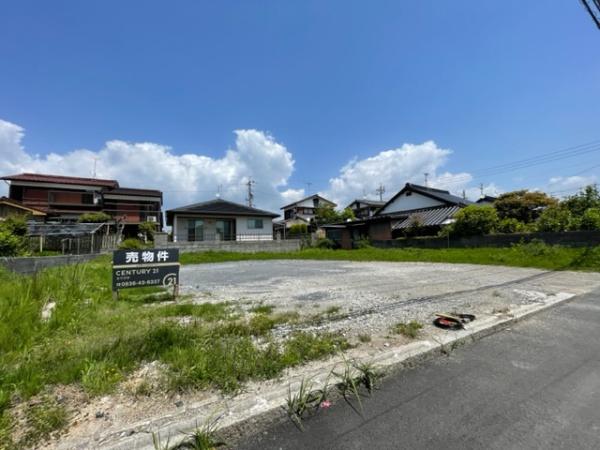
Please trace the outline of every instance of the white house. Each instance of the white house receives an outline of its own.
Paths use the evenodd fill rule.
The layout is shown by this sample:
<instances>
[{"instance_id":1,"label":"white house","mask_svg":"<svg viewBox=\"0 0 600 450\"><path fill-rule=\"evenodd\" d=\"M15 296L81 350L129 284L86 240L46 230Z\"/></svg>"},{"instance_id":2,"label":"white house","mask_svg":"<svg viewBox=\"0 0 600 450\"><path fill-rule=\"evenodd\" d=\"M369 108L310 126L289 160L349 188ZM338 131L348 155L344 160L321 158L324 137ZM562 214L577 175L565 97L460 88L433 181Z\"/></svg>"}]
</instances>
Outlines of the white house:
<instances>
[{"instance_id":1,"label":"white house","mask_svg":"<svg viewBox=\"0 0 600 450\"><path fill-rule=\"evenodd\" d=\"M279 215L277 214L221 199L208 201L185 206L166 211L167 225L172 226L174 242L205 241L260 240L273 240L273 219Z\"/></svg>"},{"instance_id":2,"label":"white house","mask_svg":"<svg viewBox=\"0 0 600 450\"><path fill-rule=\"evenodd\" d=\"M311 219L315 217L317 208L322 207L330 207L335 208L337 204L316 194L315 194L280 208L284 211L284 217L283 222L287 228L288 228L295 224L309 224Z\"/></svg>"}]
</instances>

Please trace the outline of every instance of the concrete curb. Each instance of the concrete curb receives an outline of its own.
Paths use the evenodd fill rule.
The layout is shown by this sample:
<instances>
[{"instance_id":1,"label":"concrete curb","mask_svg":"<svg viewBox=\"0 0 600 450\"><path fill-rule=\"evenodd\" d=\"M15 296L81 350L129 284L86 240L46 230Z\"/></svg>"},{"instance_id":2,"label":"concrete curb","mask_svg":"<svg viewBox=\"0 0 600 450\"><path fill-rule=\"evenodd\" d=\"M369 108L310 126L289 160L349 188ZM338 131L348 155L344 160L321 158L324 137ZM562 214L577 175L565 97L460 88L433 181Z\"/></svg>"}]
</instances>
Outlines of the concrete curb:
<instances>
[{"instance_id":1,"label":"concrete curb","mask_svg":"<svg viewBox=\"0 0 600 450\"><path fill-rule=\"evenodd\" d=\"M325 381L332 369L344 362L340 357L334 357L316 368L308 369L301 374L265 383L267 388L256 392L248 392L231 399L214 396L201 404L192 405L184 412L169 416L136 424L122 430L95 437L80 445L58 446L59 449L150 450L154 450L152 439L152 432L158 433L164 442L169 436L171 445L175 445L199 425L218 416L220 412L225 411L219 422L220 428L219 435L231 438L226 440L231 442L252 432L257 432L260 426L280 420L286 416L283 409L289 390L295 392L303 379L311 379L317 386ZM551 296L542 304L535 304L523 306L509 315L497 315L482 318L468 325L465 330L447 332L442 330L434 339L413 342L397 347L392 347L375 355L359 350L349 357L354 361L371 362L379 369L385 370L387 376L403 368L412 366L440 354L447 353L457 346L484 338L530 317L574 298L576 294L560 293Z\"/></svg>"}]
</instances>

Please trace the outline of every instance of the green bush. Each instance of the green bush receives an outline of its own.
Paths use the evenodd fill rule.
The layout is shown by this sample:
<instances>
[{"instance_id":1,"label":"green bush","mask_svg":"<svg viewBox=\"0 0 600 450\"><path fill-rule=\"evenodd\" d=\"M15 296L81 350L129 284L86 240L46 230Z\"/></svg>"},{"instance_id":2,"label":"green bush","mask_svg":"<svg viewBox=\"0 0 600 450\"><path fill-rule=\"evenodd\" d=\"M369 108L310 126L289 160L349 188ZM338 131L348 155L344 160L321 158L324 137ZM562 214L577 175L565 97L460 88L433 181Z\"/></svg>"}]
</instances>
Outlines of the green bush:
<instances>
[{"instance_id":1,"label":"green bush","mask_svg":"<svg viewBox=\"0 0 600 450\"><path fill-rule=\"evenodd\" d=\"M585 211L580 219L579 227L578 228L582 230L600 230L600 208L590 208Z\"/></svg>"},{"instance_id":2,"label":"green bush","mask_svg":"<svg viewBox=\"0 0 600 450\"><path fill-rule=\"evenodd\" d=\"M7 231L13 235L22 237L26 236L28 231L27 226L27 221L25 216L21 215L9 215L4 221L0 222L0 229Z\"/></svg>"},{"instance_id":3,"label":"green bush","mask_svg":"<svg viewBox=\"0 0 600 450\"><path fill-rule=\"evenodd\" d=\"M462 236L474 236L488 234L494 231L498 221L498 217L497 212L493 206L486 206L470 205L460 210L455 217L456 221L452 226L452 231L455 235Z\"/></svg>"},{"instance_id":4,"label":"green bush","mask_svg":"<svg viewBox=\"0 0 600 450\"><path fill-rule=\"evenodd\" d=\"M509 233L507 234L514 233L525 232L526 228L525 224L521 222L514 218L506 218L499 221L496 227L496 231L500 233Z\"/></svg>"},{"instance_id":5,"label":"green bush","mask_svg":"<svg viewBox=\"0 0 600 450\"><path fill-rule=\"evenodd\" d=\"M0 256L18 256L22 252L23 246L23 239L18 236L13 234L6 230L2 230L0 226Z\"/></svg>"},{"instance_id":6,"label":"green bush","mask_svg":"<svg viewBox=\"0 0 600 450\"><path fill-rule=\"evenodd\" d=\"M138 230L145 235L148 240L153 241L154 239L154 234L157 230L157 224L153 222L151 222L145 221L147 222L143 222L138 225Z\"/></svg>"},{"instance_id":7,"label":"green bush","mask_svg":"<svg viewBox=\"0 0 600 450\"><path fill-rule=\"evenodd\" d=\"M129 249L134 250L141 249L145 248L145 244L141 240L134 238L130 238L123 240L119 245L119 249Z\"/></svg>"},{"instance_id":8,"label":"green bush","mask_svg":"<svg viewBox=\"0 0 600 450\"><path fill-rule=\"evenodd\" d=\"M307 224L294 224L290 227L289 232L289 234L307 234L308 232L308 228Z\"/></svg>"},{"instance_id":9,"label":"green bush","mask_svg":"<svg viewBox=\"0 0 600 450\"><path fill-rule=\"evenodd\" d=\"M588 185L578 193L566 199L560 204L569 210L574 217L582 217L586 211L591 208L600 208L600 193L596 185Z\"/></svg>"},{"instance_id":10,"label":"green bush","mask_svg":"<svg viewBox=\"0 0 600 450\"><path fill-rule=\"evenodd\" d=\"M354 242L354 248L359 249L371 248L372 247L370 239L367 237L361 237L361 238L355 241Z\"/></svg>"},{"instance_id":11,"label":"green bush","mask_svg":"<svg viewBox=\"0 0 600 450\"><path fill-rule=\"evenodd\" d=\"M549 206L541 213L536 222L536 230L542 232L558 232L565 231L570 228L572 220L571 212L567 209L559 206Z\"/></svg>"},{"instance_id":12,"label":"green bush","mask_svg":"<svg viewBox=\"0 0 600 450\"><path fill-rule=\"evenodd\" d=\"M79 217L78 222L83 223L102 223L107 222L112 220L111 216L103 212L95 212L93 213L87 213L83 214Z\"/></svg>"},{"instance_id":13,"label":"green bush","mask_svg":"<svg viewBox=\"0 0 600 450\"><path fill-rule=\"evenodd\" d=\"M321 238L316 241L316 242L314 246L317 248L322 249L332 249L336 248L336 246L335 242L330 239L326 238Z\"/></svg>"}]
</instances>

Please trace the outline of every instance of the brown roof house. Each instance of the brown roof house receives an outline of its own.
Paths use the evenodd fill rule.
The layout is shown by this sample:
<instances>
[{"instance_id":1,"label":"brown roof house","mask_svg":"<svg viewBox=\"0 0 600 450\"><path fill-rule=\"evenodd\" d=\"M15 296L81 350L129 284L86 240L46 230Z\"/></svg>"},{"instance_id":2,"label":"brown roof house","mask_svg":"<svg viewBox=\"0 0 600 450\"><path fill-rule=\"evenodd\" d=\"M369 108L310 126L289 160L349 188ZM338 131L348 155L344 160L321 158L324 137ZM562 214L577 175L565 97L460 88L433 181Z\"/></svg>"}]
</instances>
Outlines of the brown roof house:
<instances>
[{"instance_id":1,"label":"brown roof house","mask_svg":"<svg viewBox=\"0 0 600 450\"><path fill-rule=\"evenodd\" d=\"M75 222L81 215L86 213L103 212L111 216L115 222L123 225L125 234L135 233L138 224L148 221L156 223L158 229L162 228L162 191L150 189L137 189L120 187L118 181L105 179L74 177L29 173L5 176L0 178L10 183L9 190L9 199L25 207L37 210L46 214L46 220L62 222Z\"/></svg>"}]
</instances>

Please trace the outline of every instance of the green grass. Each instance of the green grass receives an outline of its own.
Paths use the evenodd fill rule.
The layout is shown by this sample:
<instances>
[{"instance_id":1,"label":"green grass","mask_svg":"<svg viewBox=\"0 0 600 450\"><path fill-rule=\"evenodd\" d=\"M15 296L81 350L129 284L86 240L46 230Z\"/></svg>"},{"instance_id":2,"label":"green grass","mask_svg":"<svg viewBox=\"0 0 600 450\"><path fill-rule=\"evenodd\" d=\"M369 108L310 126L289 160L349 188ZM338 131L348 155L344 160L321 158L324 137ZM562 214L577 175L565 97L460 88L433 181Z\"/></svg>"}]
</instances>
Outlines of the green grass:
<instances>
[{"instance_id":1,"label":"green grass","mask_svg":"<svg viewBox=\"0 0 600 450\"><path fill-rule=\"evenodd\" d=\"M30 407L26 411L26 421L29 432L24 437L16 446L26 448L30 445L35 444L42 440L47 438L54 432L62 429L66 424L68 419L68 415L64 407L55 401L45 397L41 402Z\"/></svg>"},{"instance_id":2,"label":"green grass","mask_svg":"<svg viewBox=\"0 0 600 450\"><path fill-rule=\"evenodd\" d=\"M285 342L275 342L270 331L279 324L299 322L298 312L284 312L277 314L253 313L243 317L232 305L225 303L180 303L158 304L166 293L153 288L123 290L118 301L113 301L110 286L110 265L107 257L89 263L46 270L34 276L20 276L0 269L0 441L8 445L13 424L11 397L26 401L32 397L38 398L53 386L73 384L81 386L89 396L105 395L114 391L118 384L143 363L158 360L166 365L165 386L174 390L215 387L225 392L236 392L249 380L277 377L286 368L330 355L349 346L345 338L327 334L295 333ZM33 410L26 439L41 439L67 422L56 409ZM44 305L51 301L57 303L50 319L44 322L40 317ZM190 316L195 319L185 325L173 319Z\"/></svg>"},{"instance_id":3,"label":"green grass","mask_svg":"<svg viewBox=\"0 0 600 450\"><path fill-rule=\"evenodd\" d=\"M348 348L348 341L337 335L294 332L285 342L276 342L272 336L272 329L284 323L302 323L303 318L296 312L275 313L268 307L258 307L245 318L228 303L193 304L186 302L159 304L171 298L171 294L155 288L122 290L118 301L112 300L110 258L105 256L88 263L45 270L34 276L19 276L0 269L0 442L9 448L11 430L14 424L11 399L26 401L33 396L38 398L54 385L80 385L91 397L112 392L118 384L143 363L158 360L167 366L166 386L176 390L215 387L227 392L236 392L248 380L278 377L285 368L330 355ZM428 261L497 264L555 269L600 270L600 248L576 249L530 244L503 249L387 250L369 248L351 251L312 249L287 254L270 253L248 254L210 252L181 255L184 264L255 259L317 259L371 261ZM33 412L29 418L31 439L43 437L65 423L59 409ZM57 303L50 319L43 322L40 311L49 302ZM174 318L193 317L185 326Z\"/></svg>"},{"instance_id":4,"label":"green grass","mask_svg":"<svg viewBox=\"0 0 600 450\"><path fill-rule=\"evenodd\" d=\"M394 262L436 262L515 266L516 267L531 267L554 270L585 270L600 271L600 247L590 248L571 248L533 243L516 245L507 248L429 249L408 248L404 249L388 249L368 248L349 250L306 249L298 252L278 253L265 252L252 254L244 253L215 252L183 253L180 257L182 264L192 264L252 260L274 260L278 259L311 260L385 261Z\"/></svg>"},{"instance_id":5,"label":"green grass","mask_svg":"<svg viewBox=\"0 0 600 450\"><path fill-rule=\"evenodd\" d=\"M419 322L413 320L408 323L398 323L393 326L391 330L393 333L402 335L413 339L417 337L421 328L424 326Z\"/></svg>"}]
</instances>

